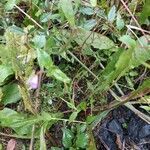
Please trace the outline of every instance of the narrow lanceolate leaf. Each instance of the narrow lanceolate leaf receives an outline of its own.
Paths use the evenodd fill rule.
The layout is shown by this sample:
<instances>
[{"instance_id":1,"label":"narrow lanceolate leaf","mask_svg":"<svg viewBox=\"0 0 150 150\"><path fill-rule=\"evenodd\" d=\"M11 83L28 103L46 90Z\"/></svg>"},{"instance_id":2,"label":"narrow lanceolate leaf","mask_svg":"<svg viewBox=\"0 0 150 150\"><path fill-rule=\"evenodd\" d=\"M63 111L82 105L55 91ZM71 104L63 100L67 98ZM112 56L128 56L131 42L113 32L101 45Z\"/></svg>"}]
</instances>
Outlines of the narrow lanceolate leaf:
<instances>
[{"instance_id":1,"label":"narrow lanceolate leaf","mask_svg":"<svg viewBox=\"0 0 150 150\"><path fill-rule=\"evenodd\" d=\"M116 26L117 24L117 29L121 30L124 26L125 25L124 21L121 17L120 13L118 11L117 15Z\"/></svg>"},{"instance_id":2,"label":"narrow lanceolate leaf","mask_svg":"<svg viewBox=\"0 0 150 150\"><path fill-rule=\"evenodd\" d=\"M132 56L132 49L128 50L129 51L124 51L120 49L119 50L119 51L115 53L112 57L112 59L108 64L102 73L100 79L101 82L99 83L103 82L103 84L100 84L100 85L97 90L101 92L107 91L111 85L112 83L113 85L113 81L119 78L129 69L130 63Z\"/></svg>"},{"instance_id":3,"label":"narrow lanceolate leaf","mask_svg":"<svg viewBox=\"0 0 150 150\"><path fill-rule=\"evenodd\" d=\"M97 0L90 0L91 5L94 7L96 7L97 3Z\"/></svg>"},{"instance_id":4,"label":"narrow lanceolate leaf","mask_svg":"<svg viewBox=\"0 0 150 150\"><path fill-rule=\"evenodd\" d=\"M46 142L44 137L45 133L44 132L44 128L42 126L40 134L40 150L47 150L46 146Z\"/></svg>"},{"instance_id":5,"label":"narrow lanceolate leaf","mask_svg":"<svg viewBox=\"0 0 150 150\"><path fill-rule=\"evenodd\" d=\"M62 10L66 18L71 26L75 26L75 21L73 7L72 0L60 0L60 3L59 3Z\"/></svg>"},{"instance_id":6,"label":"narrow lanceolate leaf","mask_svg":"<svg viewBox=\"0 0 150 150\"><path fill-rule=\"evenodd\" d=\"M113 5L110 10L108 14L108 21L113 22L115 20L116 14L116 9L115 5Z\"/></svg>"}]
</instances>

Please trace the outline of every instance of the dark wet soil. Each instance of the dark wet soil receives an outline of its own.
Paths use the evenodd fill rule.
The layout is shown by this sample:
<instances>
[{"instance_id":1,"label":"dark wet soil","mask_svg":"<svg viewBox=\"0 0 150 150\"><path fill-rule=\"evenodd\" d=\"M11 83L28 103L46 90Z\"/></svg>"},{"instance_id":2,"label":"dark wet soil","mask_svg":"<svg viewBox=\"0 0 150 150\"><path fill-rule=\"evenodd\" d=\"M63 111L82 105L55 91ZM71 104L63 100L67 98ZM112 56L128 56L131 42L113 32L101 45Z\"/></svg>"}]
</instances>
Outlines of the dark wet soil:
<instances>
[{"instance_id":1,"label":"dark wet soil","mask_svg":"<svg viewBox=\"0 0 150 150\"><path fill-rule=\"evenodd\" d=\"M110 150L127 149L132 150L130 149L137 150L150 150L150 124L147 123L140 118L136 115L130 110L123 106L120 107L112 111L97 128L95 132L95 136L97 144L98 149L100 150L104 150L108 149Z\"/></svg>"}]
</instances>

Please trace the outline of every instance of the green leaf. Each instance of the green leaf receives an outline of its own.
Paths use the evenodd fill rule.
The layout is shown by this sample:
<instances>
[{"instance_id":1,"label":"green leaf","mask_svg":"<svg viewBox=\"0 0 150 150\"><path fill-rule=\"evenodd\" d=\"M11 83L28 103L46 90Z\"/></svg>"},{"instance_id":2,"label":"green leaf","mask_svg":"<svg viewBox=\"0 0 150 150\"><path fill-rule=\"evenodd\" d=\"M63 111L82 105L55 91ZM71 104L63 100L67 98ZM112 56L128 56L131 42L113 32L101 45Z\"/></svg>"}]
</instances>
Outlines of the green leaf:
<instances>
[{"instance_id":1,"label":"green leaf","mask_svg":"<svg viewBox=\"0 0 150 150\"><path fill-rule=\"evenodd\" d=\"M50 125L47 127L50 127L59 120L60 116L61 117L63 116L59 113L52 113L54 114L44 113L44 111L41 115L29 116L25 115L27 114L22 114L17 112L13 110L8 108L4 108L4 109L0 111L0 123L1 127L8 127L12 129L19 135L26 135L31 136L32 130L33 125L38 128L36 130L38 131L39 126L37 125L42 124Z\"/></svg>"},{"instance_id":2,"label":"green leaf","mask_svg":"<svg viewBox=\"0 0 150 150\"><path fill-rule=\"evenodd\" d=\"M1 87L0 89L0 102L1 102L3 94L2 89Z\"/></svg>"},{"instance_id":3,"label":"green leaf","mask_svg":"<svg viewBox=\"0 0 150 150\"><path fill-rule=\"evenodd\" d=\"M46 68L47 70L47 75L50 76L54 76L56 79L61 81L65 83L69 83L70 81L70 80L58 67L54 66L52 61L51 58L48 53L47 53L43 50L37 49L37 56L39 64L41 68Z\"/></svg>"},{"instance_id":4,"label":"green leaf","mask_svg":"<svg viewBox=\"0 0 150 150\"><path fill-rule=\"evenodd\" d=\"M85 124L77 124L77 134L80 134L86 131L87 125Z\"/></svg>"},{"instance_id":5,"label":"green leaf","mask_svg":"<svg viewBox=\"0 0 150 150\"><path fill-rule=\"evenodd\" d=\"M0 125L3 127L9 127L13 129L14 131L20 135L24 135L23 134L31 132L30 128L28 126L28 128L21 126L22 129L21 130L19 129L20 127L19 125L18 127L18 123L22 122L24 120L25 116L25 115L20 114L15 111L8 108L4 108L4 109L0 111Z\"/></svg>"},{"instance_id":6,"label":"green leaf","mask_svg":"<svg viewBox=\"0 0 150 150\"><path fill-rule=\"evenodd\" d=\"M17 0L7 0L7 3L5 5L5 9L8 10L12 10L14 6L17 2Z\"/></svg>"},{"instance_id":7,"label":"green leaf","mask_svg":"<svg viewBox=\"0 0 150 150\"><path fill-rule=\"evenodd\" d=\"M9 66L4 65L0 65L0 86L3 85L10 75L13 75L14 73L11 67Z\"/></svg>"},{"instance_id":8,"label":"green leaf","mask_svg":"<svg viewBox=\"0 0 150 150\"><path fill-rule=\"evenodd\" d=\"M116 9L115 5L113 5L110 10L108 14L108 21L113 22L115 20L116 14Z\"/></svg>"},{"instance_id":9,"label":"green leaf","mask_svg":"<svg viewBox=\"0 0 150 150\"><path fill-rule=\"evenodd\" d=\"M132 49L130 50L131 49L128 50L123 52L120 56L116 64L115 63L116 71L117 74L118 70L120 75L126 68L127 70L130 64L130 60L132 59L132 55L133 51Z\"/></svg>"},{"instance_id":10,"label":"green leaf","mask_svg":"<svg viewBox=\"0 0 150 150\"><path fill-rule=\"evenodd\" d=\"M51 150L63 150L63 148L55 147L51 147Z\"/></svg>"},{"instance_id":11,"label":"green leaf","mask_svg":"<svg viewBox=\"0 0 150 150\"><path fill-rule=\"evenodd\" d=\"M139 20L142 25L144 23L147 18L148 20L148 18L150 15L150 0L146 0L146 1L142 10L142 13L140 15L140 19Z\"/></svg>"},{"instance_id":12,"label":"green leaf","mask_svg":"<svg viewBox=\"0 0 150 150\"><path fill-rule=\"evenodd\" d=\"M94 10L92 8L88 7L83 7L85 8L80 8L80 10L79 10L82 14L87 15L93 15L94 14Z\"/></svg>"},{"instance_id":13,"label":"green leaf","mask_svg":"<svg viewBox=\"0 0 150 150\"><path fill-rule=\"evenodd\" d=\"M98 6L97 5L97 0L90 0L91 5L94 7Z\"/></svg>"},{"instance_id":14,"label":"green leaf","mask_svg":"<svg viewBox=\"0 0 150 150\"><path fill-rule=\"evenodd\" d=\"M36 35L33 39L34 45L35 43L36 48L43 48L45 46L46 42L46 40L45 35Z\"/></svg>"},{"instance_id":15,"label":"green leaf","mask_svg":"<svg viewBox=\"0 0 150 150\"><path fill-rule=\"evenodd\" d=\"M3 87L2 89L3 93L2 100L1 102L5 105L13 103L15 103L21 99L21 96L19 92L18 85L14 83L13 84L9 84Z\"/></svg>"},{"instance_id":16,"label":"green leaf","mask_svg":"<svg viewBox=\"0 0 150 150\"><path fill-rule=\"evenodd\" d=\"M66 75L66 74L61 71L58 67L53 67L52 69L48 70L48 75L51 75L55 77L56 79L61 81L65 83L69 83L70 81L70 80Z\"/></svg>"},{"instance_id":17,"label":"green leaf","mask_svg":"<svg viewBox=\"0 0 150 150\"><path fill-rule=\"evenodd\" d=\"M92 121L91 128L94 129L97 125L97 124L101 122L101 120L105 118L110 111L111 110L108 110L104 111L97 115L93 122Z\"/></svg>"},{"instance_id":18,"label":"green leaf","mask_svg":"<svg viewBox=\"0 0 150 150\"><path fill-rule=\"evenodd\" d=\"M77 110L76 112L74 112L70 115L69 120L69 122L73 122L76 118L78 114Z\"/></svg>"},{"instance_id":19,"label":"green leaf","mask_svg":"<svg viewBox=\"0 0 150 150\"><path fill-rule=\"evenodd\" d=\"M53 65L53 63L48 53L47 53L43 50L37 49L37 56L38 62L41 68L45 68L48 69L52 67Z\"/></svg>"},{"instance_id":20,"label":"green leaf","mask_svg":"<svg viewBox=\"0 0 150 150\"><path fill-rule=\"evenodd\" d=\"M135 67L136 67L143 63L143 62L147 62L145 61L150 60L150 45L147 40L148 39L150 39L150 36L147 35L146 37L144 36L140 37L139 39L140 43L139 44L137 40L137 45L136 45L132 61L132 65ZM144 46L141 46L142 45Z\"/></svg>"},{"instance_id":21,"label":"green leaf","mask_svg":"<svg viewBox=\"0 0 150 150\"><path fill-rule=\"evenodd\" d=\"M107 37L97 33L90 31L89 31L82 29L77 29L75 33L74 32L74 36L73 38L79 45L83 45L84 42L84 48L88 47L89 48L90 46L94 46L93 47L101 50L102 49L110 49L114 47L115 47L115 46L112 40L111 40Z\"/></svg>"},{"instance_id":22,"label":"green leaf","mask_svg":"<svg viewBox=\"0 0 150 150\"><path fill-rule=\"evenodd\" d=\"M81 134L77 134L76 146L82 148L86 148L86 147L88 143L88 135L85 133L79 133Z\"/></svg>"},{"instance_id":23,"label":"green leaf","mask_svg":"<svg viewBox=\"0 0 150 150\"><path fill-rule=\"evenodd\" d=\"M40 150L47 150L46 146L46 142L44 137L45 135L45 131L42 125L40 133Z\"/></svg>"},{"instance_id":24,"label":"green leaf","mask_svg":"<svg viewBox=\"0 0 150 150\"><path fill-rule=\"evenodd\" d=\"M139 106L142 108L146 110L146 111L150 111L150 106Z\"/></svg>"},{"instance_id":25,"label":"green leaf","mask_svg":"<svg viewBox=\"0 0 150 150\"><path fill-rule=\"evenodd\" d=\"M15 26L17 25L13 25L9 27L8 28L9 31L20 35L24 35L25 33L23 29L19 27Z\"/></svg>"},{"instance_id":26,"label":"green leaf","mask_svg":"<svg viewBox=\"0 0 150 150\"><path fill-rule=\"evenodd\" d=\"M64 14L71 26L75 26L75 21L73 7L72 0L60 0L60 3L59 3L62 10Z\"/></svg>"},{"instance_id":27,"label":"green leaf","mask_svg":"<svg viewBox=\"0 0 150 150\"><path fill-rule=\"evenodd\" d=\"M91 30L97 23L95 19L91 19L89 20L85 20L87 21L83 24L83 28L87 30Z\"/></svg>"},{"instance_id":28,"label":"green leaf","mask_svg":"<svg viewBox=\"0 0 150 150\"><path fill-rule=\"evenodd\" d=\"M48 12L49 13L43 13L41 17L40 16L40 21L44 23L44 22L48 22L50 19L52 14Z\"/></svg>"},{"instance_id":29,"label":"green leaf","mask_svg":"<svg viewBox=\"0 0 150 150\"><path fill-rule=\"evenodd\" d=\"M74 137L73 132L72 134L71 130L64 128L62 129L63 133L63 137L62 141L65 148L70 148L72 145L72 141Z\"/></svg>"},{"instance_id":30,"label":"green leaf","mask_svg":"<svg viewBox=\"0 0 150 150\"><path fill-rule=\"evenodd\" d=\"M40 21L43 23L47 22L51 20L58 19L60 18L60 15L58 14L52 14L48 12L49 13L43 13L41 17L40 16Z\"/></svg>"},{"instance_id":31,"label":"green leaf","mask_svg":"<svg viewBox=\"0 0 150 150\"><path fill-rule=\"evenodd\" d=\"M128 35L123 35L122 38L121 36L119 40L125 44L130 48L133 47L131 48L135 48L136 44L136 41L133 39Z\"/></svg>"},{"instance_id":32,"label":"green leaf","mask_svg":"<svg viewBox=\"0 0 150 150\"><path fill-rule=\"evenodd\" d=\"M117 29L121 30L124 26L125 25L124 21L121 17L120 13L118 11L117 15L116 26L117 24Z\"/></svg>"}]
</instances>

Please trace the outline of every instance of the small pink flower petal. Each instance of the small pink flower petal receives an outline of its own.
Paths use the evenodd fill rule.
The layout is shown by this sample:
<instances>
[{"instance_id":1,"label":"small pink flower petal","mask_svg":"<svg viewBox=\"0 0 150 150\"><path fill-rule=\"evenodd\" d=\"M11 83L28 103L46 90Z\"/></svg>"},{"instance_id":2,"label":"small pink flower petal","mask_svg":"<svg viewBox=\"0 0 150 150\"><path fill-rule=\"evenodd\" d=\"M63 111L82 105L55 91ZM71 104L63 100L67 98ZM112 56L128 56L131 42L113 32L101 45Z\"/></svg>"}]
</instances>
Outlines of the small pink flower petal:
<instances>
[{"instance_id":1,"label":"small pink flower petal","mask_svg":"<svg viewBox=\"0 0 150 150\"><path fill-rule=\"evenodd\" d=\"M17 143L16 140L12 139L11 138L8 142L6 150L14 150L16 146Z\"/></svg>"},{"instance_id":2,"label":"small pink flower petal","mask_svg":"<svg viewBox=\"0 0 150 150\"><path fill-rule=\"evenodd\" d=\"M27 83L28 83L30 89L37 89L38 87L38 75L33 75L35 76L30 77Z\"/></svg>"}]
</instances>

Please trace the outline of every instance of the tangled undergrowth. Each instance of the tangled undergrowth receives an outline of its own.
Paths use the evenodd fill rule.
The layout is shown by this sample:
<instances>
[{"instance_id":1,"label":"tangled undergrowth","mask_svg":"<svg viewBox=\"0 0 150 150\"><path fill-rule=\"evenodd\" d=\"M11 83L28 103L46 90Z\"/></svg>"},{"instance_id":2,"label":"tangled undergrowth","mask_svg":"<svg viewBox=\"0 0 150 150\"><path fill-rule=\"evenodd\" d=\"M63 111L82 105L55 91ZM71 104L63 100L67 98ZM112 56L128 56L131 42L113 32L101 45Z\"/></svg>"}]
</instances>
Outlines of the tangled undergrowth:
<instances>
[{"instance_id":1,"label":"tangled undergrowth","mask_svg":"<svg viewBox=\"0 0 150 150\"><path fill-rule=\"evenodd\" d=\"M136 115L149 124L150 122L149 112L150 108L150 77L150 33L149 29L150 4L150 0L115 0L44 0L1 0L0 5L0 107L0 149L14 150L25 149L38 149L43 150L50 149L54 150L65 149L85 149L94 150L98 147L93 129L94 131L103 119L105 120L111 111L123 105L129 109ZM105 148L110 146L103 143Z\"/></svg>"}]
</instances>

